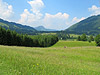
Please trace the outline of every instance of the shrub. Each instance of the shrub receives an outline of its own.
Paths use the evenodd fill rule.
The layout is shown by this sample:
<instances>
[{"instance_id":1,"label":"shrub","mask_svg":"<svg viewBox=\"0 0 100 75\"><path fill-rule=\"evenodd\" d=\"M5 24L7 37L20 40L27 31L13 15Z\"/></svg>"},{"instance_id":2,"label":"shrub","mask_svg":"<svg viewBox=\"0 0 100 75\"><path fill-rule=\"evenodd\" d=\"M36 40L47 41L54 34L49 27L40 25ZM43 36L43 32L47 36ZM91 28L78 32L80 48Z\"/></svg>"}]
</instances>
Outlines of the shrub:
<instances>
[{"instance_id":1,"label":"shrub","mask_svg":"<svg viewBox=\"0 0 100 75\"><path fill-rule=\"evenodd\" d=\"M81 41L87 41L87 39L86 34L82 34L81 39Z\"/></svg>"},{"instance_id":2,"label":"shrub","mask_svg":"<svg viewBox=\"0 0 100 75\"><path fill-rule=\"evenodd\" d=\"M100 46L100 34L95 37L95 41L97 46Z\"/></svg>"},{"instance_id":3,"label":"shrub","mask_svg":"<svg viewBox=\"0 0 100 75\"><path fill-rule=\"evenodd\" d=\"M79 36L78 35L77 41L81 41L81 37Z\"/></svg>"}]
</instances>

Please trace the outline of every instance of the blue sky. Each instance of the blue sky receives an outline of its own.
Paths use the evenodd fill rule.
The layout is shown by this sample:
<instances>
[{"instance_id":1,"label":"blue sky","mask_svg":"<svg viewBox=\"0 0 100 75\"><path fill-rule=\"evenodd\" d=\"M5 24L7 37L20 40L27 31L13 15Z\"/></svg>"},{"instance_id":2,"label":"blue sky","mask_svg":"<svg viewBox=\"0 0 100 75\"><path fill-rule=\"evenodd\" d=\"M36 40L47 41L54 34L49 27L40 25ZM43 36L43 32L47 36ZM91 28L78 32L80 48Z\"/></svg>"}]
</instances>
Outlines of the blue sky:
<instances>
[{"instance_id":1,"label":"blue sky","mask_svg":"<svg viewBox=\"0 0 100 75\"><path fill-rule=\"evenodd\" d=\"M83 20L88 17L93 15L97 15L100 14L100 0L0 0L0 18L10 21L16 22L19 23L26 25L28 25L32 27L36 27L41 25L47 28L61 30L65 29L74 24L82 20Z\"/></svg>"}]
</instances>

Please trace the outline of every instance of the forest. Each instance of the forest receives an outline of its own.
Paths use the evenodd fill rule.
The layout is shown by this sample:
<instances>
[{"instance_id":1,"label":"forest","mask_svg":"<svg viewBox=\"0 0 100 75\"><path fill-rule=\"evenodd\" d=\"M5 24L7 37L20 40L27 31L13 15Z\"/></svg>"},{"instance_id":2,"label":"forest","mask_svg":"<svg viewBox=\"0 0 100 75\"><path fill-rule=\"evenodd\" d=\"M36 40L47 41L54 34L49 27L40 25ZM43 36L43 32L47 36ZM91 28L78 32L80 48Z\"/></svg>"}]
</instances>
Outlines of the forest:
<instances>
[{"instance_id":1,"label":"forest","mask_svg":"<svg viewBox=\"0 0 100 75\"><path fill-rule=\"evenodd\" d=\"M8 29L7 30L1 27L0 28L0 45L4 45L15 46L20 46L33 47L48 47L53 45L58 41L58 37L55 35L36 35L32 36L32 38L27 35L28 34L22 35L24 34L19 34L15 31L12 31Z\"/></svg>"}]
</instances>

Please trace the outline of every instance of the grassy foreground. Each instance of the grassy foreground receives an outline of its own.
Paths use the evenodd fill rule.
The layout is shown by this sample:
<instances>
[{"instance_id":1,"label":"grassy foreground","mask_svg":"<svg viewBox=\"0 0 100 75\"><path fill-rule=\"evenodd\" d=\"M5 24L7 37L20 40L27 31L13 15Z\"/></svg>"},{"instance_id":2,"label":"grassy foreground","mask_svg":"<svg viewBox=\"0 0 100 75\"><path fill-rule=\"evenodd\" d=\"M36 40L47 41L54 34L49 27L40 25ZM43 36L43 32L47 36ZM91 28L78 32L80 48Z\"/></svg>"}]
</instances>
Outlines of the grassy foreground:
<instances>
[{"instance_id":1,"label":"grassy foreground","mask_svg":"<svg viewBox=\"0 0 100 75\"><path fill-rule=\"evenodd\" d=\"M76 42L59 41L57 44L52 47L48 48L38 48L24 47L6 46L0 46L0 75L99 75L100 73L100 48L98 47L94 47L95 43L92 43L91 46L88 42L81 42L82 43L81 47L79 44L80 42ZM72 44L72 48L69 44L71 43L75 43L75 45ZM67 46L67 48L64 48L64 46ZM87 47L85 44L87 43ZM63 44L65 45L62 45Z\"/></svg>"}]
</instances>

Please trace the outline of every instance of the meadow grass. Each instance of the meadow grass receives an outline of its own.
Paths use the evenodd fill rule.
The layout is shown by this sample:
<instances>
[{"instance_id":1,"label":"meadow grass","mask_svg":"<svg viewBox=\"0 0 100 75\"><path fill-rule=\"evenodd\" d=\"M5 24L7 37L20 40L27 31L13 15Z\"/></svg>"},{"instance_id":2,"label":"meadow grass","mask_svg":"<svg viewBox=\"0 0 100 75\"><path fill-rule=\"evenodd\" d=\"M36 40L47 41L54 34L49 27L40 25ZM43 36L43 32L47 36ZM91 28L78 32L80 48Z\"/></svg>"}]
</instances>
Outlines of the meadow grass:
<instances>
[{"instance_id":1,"label":"meadow grass","mask_svg":"<svg viewBox=\"0 0 100 75\"><path fill-rule=\"evenodd\" d=\"M59 41L55 46L47 48L38 48L24 47L6 46L0 46L0 75L99 75L100 73L100 48L94 46L94 43L90 45L90 43L86 42L81 42L83 44L88 43L88 46L82 45L84 46L81 46L77 43L81 43L74 41L77 45L77 46L72 45L72 48L70 45L66 48L64 48L62 44L62 46L60 46L59 42L66 42L66 44L68 43L72 43L72 40L71 42L67 41Z\"/></svg>"},{"instance_id":2,"label":"meadow grass","mask_svg":"<svg viewBox=\"0 0 100 75\"><path fill-rule=\"evenodd\" d=\"M60 41L58 42L53 46L51 47L65 47L63 46L70 47L78 47L91 46L95 46L97 44L94 42L89 43L88 41L83 42L85 41Z\"/></svg>"}]
</instances>

